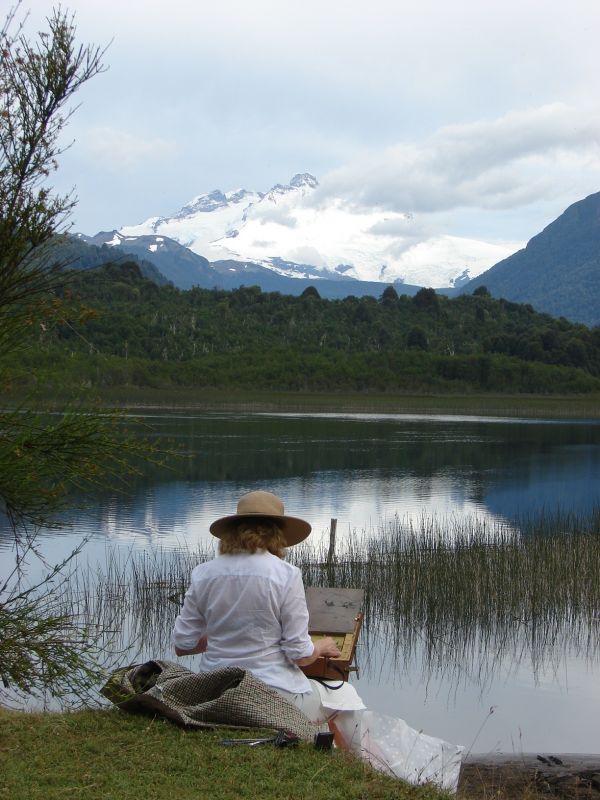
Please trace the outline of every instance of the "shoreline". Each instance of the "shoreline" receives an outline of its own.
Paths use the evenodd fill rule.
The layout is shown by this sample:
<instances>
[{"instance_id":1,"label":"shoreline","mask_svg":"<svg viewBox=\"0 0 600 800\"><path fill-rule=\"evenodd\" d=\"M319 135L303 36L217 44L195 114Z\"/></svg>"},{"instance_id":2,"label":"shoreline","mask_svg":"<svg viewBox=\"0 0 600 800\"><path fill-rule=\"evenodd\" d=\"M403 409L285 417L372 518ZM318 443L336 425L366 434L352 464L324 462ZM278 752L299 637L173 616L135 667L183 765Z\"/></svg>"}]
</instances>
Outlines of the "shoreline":
<instances>
[{"instance_id":1,"label":"shoreline","mask_svg":"<svg viewBox=\"0 0 600 800\"><path fill-rule=\"evenodd\" d=\"M537 419L586 420L600 419L600 394L584 395L422 394L353 393L249 392L237 393L215 390L202 392L185 389L171 390L128 387L101 391L87 391L75 397L47 397L42 394L26 396L26 404L41 409L58 410L68 406L94 406L99 409L121 409L126 411L256 413L334 413L399 414L433 416L455 415L459 416ZM16 403L25 398L15 397Z\"/></svg>"},{"instance_id":2,"label":"shoreline","mask_svg":"<svg viewBox=\"0 0 600 800\"><path fill-rule=\"evenodd\" d=\"M551 796L565 800L598 800L600 796L600 755L569 753L534 753L498 753L470 754L464 758L461 770L457 796L463 800L488 800L493 796L507 800L529 797L534 798Z\"/></svg>"},{"instance_id":3,"label":"shoreline","mask_svg":"<svg viewBox=\"0 0 600 800\"><path fill-rule=\"evenodd\" d=\"M533 752L513 753L504 752L490 753L470 753L463 758L463 766L472 764L496 766L518 763L539 768L545 766L561 766L552 762L552 759L561 759L565 765L579 765L583 767L596 767L600 770L600 754L586 753L561 753L541 751L531 751ZM545 765L543 759L551 763Z\"/></svg>"}]
</instances>

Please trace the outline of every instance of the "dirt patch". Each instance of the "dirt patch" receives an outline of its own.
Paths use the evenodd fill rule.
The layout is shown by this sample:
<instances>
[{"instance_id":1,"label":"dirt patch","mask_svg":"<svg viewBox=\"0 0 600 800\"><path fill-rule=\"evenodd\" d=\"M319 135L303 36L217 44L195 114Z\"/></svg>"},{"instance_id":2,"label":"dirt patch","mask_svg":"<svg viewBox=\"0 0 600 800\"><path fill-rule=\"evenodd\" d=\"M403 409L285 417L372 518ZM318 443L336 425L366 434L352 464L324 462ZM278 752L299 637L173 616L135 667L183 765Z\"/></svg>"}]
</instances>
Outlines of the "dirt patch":
<instances>
[{"instance_id":1,"label":"dirt patch","mask_svg":"<svg viewBox=\"0 0 600 800\"><path fill-rule=\"evenodd\" d=\"M472 756L462 767L458 793L459 800L489 800L494 797L500 800L532 800L554 798L561 800L600 800L600 756L547 756L526 754L521 756L502 756L480 759Z\"/></svg>"}]
</instances>

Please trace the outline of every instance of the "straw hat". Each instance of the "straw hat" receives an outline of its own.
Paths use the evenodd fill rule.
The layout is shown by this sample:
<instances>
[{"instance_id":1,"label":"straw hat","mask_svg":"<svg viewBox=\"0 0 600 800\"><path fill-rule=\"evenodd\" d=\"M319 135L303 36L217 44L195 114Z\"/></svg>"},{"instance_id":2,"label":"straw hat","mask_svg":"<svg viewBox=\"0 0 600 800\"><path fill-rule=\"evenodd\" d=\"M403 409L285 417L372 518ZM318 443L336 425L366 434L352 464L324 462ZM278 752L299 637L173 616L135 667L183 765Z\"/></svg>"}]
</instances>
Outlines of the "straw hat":
<instances>
[{"instance_id":1,"label":"straw hat","mask_svg":"<svg viewBox=\"0 0 600 800\"><path fill-rule=\"evenodd\" d=\"M254 517L274 519L282 530L287 546L292 546L304 540L311 533L311 524L301 519L285 515L283 502L274 494L264 491L253 491L242 496L238 501L236 514L220 518L211 524L209 529L212 534L219 538L227 531L236 525L238 521Z\"/></svg>"}]
</instances>

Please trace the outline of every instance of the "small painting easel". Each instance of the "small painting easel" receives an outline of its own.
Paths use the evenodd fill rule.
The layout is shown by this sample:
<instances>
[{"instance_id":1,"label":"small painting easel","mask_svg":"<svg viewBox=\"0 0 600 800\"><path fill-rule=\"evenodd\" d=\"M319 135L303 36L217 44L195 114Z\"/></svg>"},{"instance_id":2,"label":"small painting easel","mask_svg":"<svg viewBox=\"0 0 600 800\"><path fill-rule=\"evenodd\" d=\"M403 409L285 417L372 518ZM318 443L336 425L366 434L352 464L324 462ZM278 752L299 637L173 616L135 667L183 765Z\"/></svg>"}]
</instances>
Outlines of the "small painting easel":
<instances>
[{"instance_id":1,"label":"small painting easel","mask_svg":"<svg viewBox=\"0 0 600 800\"><path fill-rule=\"evenodd\" d=\"M358 670L355 661L356 648L363 619L362 607L364 595L364 591L360 589L330 588L307 587L305 591L309 615L309 633L313 641L326 637L333 638L341 652L339 658L320 658L311 664L302 668L307 677L348 681L350 672Z\"/></svg>"}]
</instances>

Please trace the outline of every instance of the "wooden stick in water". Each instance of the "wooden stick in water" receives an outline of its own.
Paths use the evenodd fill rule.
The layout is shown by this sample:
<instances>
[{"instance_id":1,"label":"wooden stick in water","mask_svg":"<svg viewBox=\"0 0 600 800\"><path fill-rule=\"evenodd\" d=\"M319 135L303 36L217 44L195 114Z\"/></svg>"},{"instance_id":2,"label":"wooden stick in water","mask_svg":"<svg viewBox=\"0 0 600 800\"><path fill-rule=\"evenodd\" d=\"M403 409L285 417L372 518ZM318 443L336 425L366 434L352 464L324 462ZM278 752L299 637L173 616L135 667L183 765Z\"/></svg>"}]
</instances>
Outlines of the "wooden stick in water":
<instances>
[{"instance_id":1,"label":"wooden stick in water","mask_svg":"<svg viewBox=\"0 0 600 800\"><path fill-rule=\"evenodd\" d=\"M330 530L329 549L327 559L327 565L330 566L333 564L335 556L335 544L337 524L337 518L332 518L330 522Z\"/></svg>"}]
</instances>

